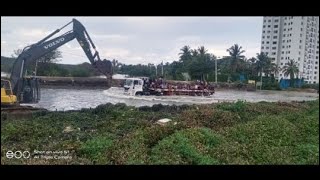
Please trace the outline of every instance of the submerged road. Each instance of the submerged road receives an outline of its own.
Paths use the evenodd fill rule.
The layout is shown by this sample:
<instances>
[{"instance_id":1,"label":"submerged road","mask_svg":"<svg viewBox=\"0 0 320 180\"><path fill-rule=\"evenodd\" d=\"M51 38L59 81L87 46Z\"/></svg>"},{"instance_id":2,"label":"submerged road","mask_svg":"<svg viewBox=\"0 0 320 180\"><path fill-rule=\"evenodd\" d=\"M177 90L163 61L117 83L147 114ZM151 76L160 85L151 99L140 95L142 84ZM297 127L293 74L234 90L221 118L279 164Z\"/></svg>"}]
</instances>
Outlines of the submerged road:
<instances>
[{"instance_id":1,"label":"submerged road","mask_svg":"<svg viewBox=\"0 0 320 180\"><path fill-rule=\"evenodd\" d=\"M93 108L101 104L111 103L113 104L120 103L124 103L128 105L137 107L142 106L151 106L155 104L173 105L192 104L206 104L227 101L246 100L244 101L253 102L266 101L270 102L283 101L287 102L292 101L304 101L315 100L320 96L316 93L312 93L288 91L255 91L255 92L231 90L217 90L215 94L209 97L181 96L137 96L135 97L124 95L122 88L117 88L113 87L107 90L101 89L94 89L90 90L86 89L47 89L45 88L41 89L41 101L37 104L33 104L34 107L41 107L52 111L59 110L57 111L78 110L82 108Z\"/></svg>"}]
</instances>

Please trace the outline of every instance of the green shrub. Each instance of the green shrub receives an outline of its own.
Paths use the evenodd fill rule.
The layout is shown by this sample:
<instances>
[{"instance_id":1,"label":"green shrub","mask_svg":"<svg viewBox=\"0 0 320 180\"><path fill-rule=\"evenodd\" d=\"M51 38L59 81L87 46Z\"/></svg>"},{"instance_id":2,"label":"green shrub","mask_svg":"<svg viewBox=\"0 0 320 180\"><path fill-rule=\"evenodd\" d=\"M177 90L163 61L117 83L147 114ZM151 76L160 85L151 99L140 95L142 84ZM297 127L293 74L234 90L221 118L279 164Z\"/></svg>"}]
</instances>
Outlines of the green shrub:
<instances>
[{"instance_id":1,"label":"green shrub","mask_svg":"<svg viewBox=\"0 0 320 180\"><path fill-rule=\"evenodd\" d=\"M153 112L158 112L175 113L180 112L186 110L190 108L190 106L188 105L179 105L181 106L173 105L168 105L156 104L151 107L149 106L142 106L138 108L140 110L138 111Z\"/></svg>"},{"instance_id":2,"label":"green shrub","mask_svg":"<svg viewBox=\"0 0 320 180\"><path fill-rule=\"evenodd\" d=\"M316 84L310 84L304 83L301 87L301 88L310 89L308 88L313 89L319 90L319 84L318 83Z\"/></svg>"},{"instance_id":3,"label":"green shrub","mask_svg":"<svg viewBox=\"0 0 320 180\"><path fill-rule=\"evenodd\" d=\"M217 108L224 110L233 112L237 112L239 113L244 111L246 106L246 102L241 100L239 100L235 103L222 103L218 105L217 104Z\"/></svg>"},{"instance_id":4,"label":"green shrub","mask_svg":"<svg viewBox=\"0 0 320 180\"><path fill-rule=\"evenodd\" d=\"M137 131L124 137L115 142L115 146L111 149L112 153L111 154L111 161L115 164L123 164L128 165L132 164L134 165L143 164L147 164L148 162L148 149L145 143L145 139L143 135L143 132L139 131Z\"/></svg>"},{"instance_id":5,"label":"green shrub","mask_svg":"<svg viewBox=\"0 0 320 180\"><path fill-rule=\"evenodd\" d=\"M206 127L214 129L218 129L222 127L230 126L237 122L240 118L238 115L231 112L226 111L222 111L218 109L213 109L212 107L208 106L202 106L201 108L197 109L187 110L183 112L179 115L179 121L187 127Z\"/></svg>"},{"instance_id":6,"label":"green shrub","mask_svg":"<svg viewBox=\"0 0 320 180\"><path fill-rule=\"evenodd\" d=\"M154 164L211 164L211 165L220 163L213 157L207 155L208 150L218 145L223 140L219 136L213 133L210 129L202 128L197 128L193 129L188 129L179 131L168 137L160 141L157 145L152 148L151 157L151 163Z\"/></svg>"},{"instance_id":7,"label":"green shrub","mask_svg":"<svg viewBox=\"0 0 320 180\"><path fill-rule=\"evenodd\" d=\"M79 66L77 67L76 67L73 69L72 69L70 73L72 77L89 77L90 75L90 74L89 70L83 67Z\"/></svg>"},{"instance_id":8,"label":"green shrub","mask_svg":"<svg viewBox=\"0 0 320 180\"><path fill-rule=\"evenodd\" d=\"M294 153L293 148L296 142L296 138L299 131L297 127L282 117L276 116L259 116L255 121L251 121L243 124L239 124L224 131L223 133L227 139L227 143L220 146L218 148L211 152L220 159L223 163L232 164L235 162L241 164L291 164L295 163Z\"/></svg>"},{"instance_id":9,"label":"green shrub","mask_svg":"<svg viewBox=\"0 0 320 180\"><path fill-rule=\"evenodd\" d=\"M268 81L267 82L263 82L262 85L262 89L265 90L281 90L280 86L278 82L274 82Z\"/></svg>"},{"instance_id":10,"label":"green shrub","mask_svg":"<svg viewBox=\"0 0 320 180\"><path fill-rule=\"evenodd\" d=\"M72 160L45 160L41 159L17 160L8 160L2 152L1 164L147 164L319 164L319 100L304 102L267 102L251 103L243 102L185 106L185 109L180 106L158 106L154 109L143 110L121 104L105 104L92 109L83 109L79 111L55 112L38 113L31 118L3 120L1 122L1 147L4 152L11 150L69 150L72 156ZM154 124L155 121L162 118L169 118L173 120L165 125ZM67 126L71 131L65 132Z\"/></svg>"},{"instance_id":11,"label":"green shrub","mask_svg":"<svg viewBox=\"0 0 320 180\"><path fill-rule=\"evenodd\" d=\"M98 161L98 163L102 163L105 164L110 162L108 161L110 161L106 155L113 144L113 139L109 137L105 137L103 136L101 137L96 137L85 142L79 149L79 155L83 155L93 161Z\"/></svg>"}]
</instances>

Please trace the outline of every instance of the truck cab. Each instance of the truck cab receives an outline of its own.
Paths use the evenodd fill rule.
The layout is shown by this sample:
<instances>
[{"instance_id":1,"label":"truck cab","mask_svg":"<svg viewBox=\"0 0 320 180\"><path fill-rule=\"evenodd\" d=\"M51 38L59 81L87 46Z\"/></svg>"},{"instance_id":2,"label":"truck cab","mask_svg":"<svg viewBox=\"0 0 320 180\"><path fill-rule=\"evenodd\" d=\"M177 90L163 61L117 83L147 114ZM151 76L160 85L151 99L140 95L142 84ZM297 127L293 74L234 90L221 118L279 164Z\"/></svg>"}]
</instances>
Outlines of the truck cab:
<instances>
[{"instance_id":1,"label":"truck cab","mask_svg":"<svg viewBox=\"0 0 320 180\"><path fill-rule=\"evenodd\" d=\"M144 81L142 79L138 78L127 78L126 80L125 78L124 88L124 92L125 94L134 96L137 95L142 95L143 93L143 89Z\"/></svg>"}]
</instances>

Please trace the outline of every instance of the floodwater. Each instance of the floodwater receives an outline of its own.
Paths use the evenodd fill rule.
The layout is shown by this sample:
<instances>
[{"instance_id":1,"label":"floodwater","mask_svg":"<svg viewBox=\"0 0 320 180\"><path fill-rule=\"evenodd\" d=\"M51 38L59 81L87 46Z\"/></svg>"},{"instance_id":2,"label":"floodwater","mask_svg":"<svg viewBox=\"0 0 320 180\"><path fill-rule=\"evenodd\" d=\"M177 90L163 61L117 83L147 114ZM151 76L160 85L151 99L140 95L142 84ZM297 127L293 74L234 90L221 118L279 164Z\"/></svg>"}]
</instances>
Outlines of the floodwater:
<instances>
[{"instance_id":1,"label":"floodwater","mask_svg":"<svg viewBox=\"0 0 320 180\"><path fill-rule=\"evenodd\" d=\"M195 96L129 96L123 94L123 89L114 87L107 90L99 89L90 90L84 89L49 89L41 88L41 99L39 103L31 105L33 106L45 108L52 111L59 110L57 111L78 110L82 108L93 108L101 104L111 103L113 104L120 103L124 103L128 105L137 107L144 106L151 106L155 104L171 105L194 104L206 104L229 101L243 100L249 102L253 102L266 101L270 102L283 101L304 101L314 100L319 97L317 93L296 92L290 91L257 91L253 92L232 90L217 90L215 94L209 97Z\"/></svg>"}]
</instances>

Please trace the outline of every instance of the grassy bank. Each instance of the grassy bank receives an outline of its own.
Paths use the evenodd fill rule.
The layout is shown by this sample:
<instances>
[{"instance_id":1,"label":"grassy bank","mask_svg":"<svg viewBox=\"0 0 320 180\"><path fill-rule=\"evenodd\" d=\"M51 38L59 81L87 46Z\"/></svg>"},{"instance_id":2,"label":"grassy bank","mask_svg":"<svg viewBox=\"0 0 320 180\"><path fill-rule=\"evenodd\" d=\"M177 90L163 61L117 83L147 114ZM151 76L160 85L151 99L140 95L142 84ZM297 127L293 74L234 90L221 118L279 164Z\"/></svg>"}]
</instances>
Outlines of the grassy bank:
<instances>
[{"instance_id":1,"label":"grassy bank","mask_svg":"<svg viewBox=\"0 0 320 180\"><path fill-rule=\"evenodd\" d=\"M109 104L99 106L94 109L84 109L80 111L60 112L49 112L45 114L38 114L34 119L12 120L1 120L1 164L8 164L319 164L319 100L299 103L271 103L267 102L249 103L239 101L235 103L224 103L211 105L177 106L169 106L155 105L151 107L134 108L120 104L115 105ZM37 158L21 159L9 159L4 155L8 150L15 151L31 151L31 158L38 154L35 151L64 151L72 159L45 159L45 156ZM154 124L160 118L169 118L174 120L165 125Z\"/></svg>"}]
</instances>

